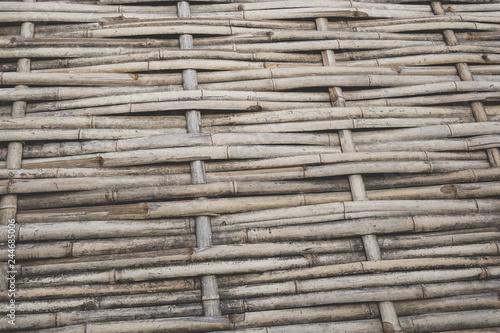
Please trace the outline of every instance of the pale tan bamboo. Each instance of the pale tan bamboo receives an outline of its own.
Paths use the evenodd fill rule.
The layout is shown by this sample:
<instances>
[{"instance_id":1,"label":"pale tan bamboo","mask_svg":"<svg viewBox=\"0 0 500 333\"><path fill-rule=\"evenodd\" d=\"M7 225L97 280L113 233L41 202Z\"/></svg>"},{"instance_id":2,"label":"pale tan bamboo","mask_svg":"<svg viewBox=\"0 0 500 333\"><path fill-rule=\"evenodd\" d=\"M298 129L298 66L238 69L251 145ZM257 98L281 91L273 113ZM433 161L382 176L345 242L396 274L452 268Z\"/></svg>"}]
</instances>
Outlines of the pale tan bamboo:
<instances>
[{"instance_id":1,"label":"pale tan bamboo","mask_svg":"<svg viewBox=\"0 0 500 333\"><path fill-rule=\"evenodd\" d=\"M329 163L339 163L377 161L461 161L465 160L474 161L485 161L486 155L482 152L383 152L364 152L340 154L330 154L308 155L256 160L245 160L241 161L235 160L224 162L206 162L206 169L209 173L208 177L213 181L225 181L231 178L231 173L215 173L213 172L264 169L263 172L272 172L271 168L275 168L275 173L287 167L321 164L322 162ZM99 176L104 177L135 175L181 174L188 172L189 168L181 164L176 165L121 168L108 169L104 168L67 168L63 167L57 168L23 169L22 173L16 170L0 169L0 179L29 179L52 178L91 177ZM444 182L491 181L498 173L497 167L489 170L479 169L455 174L437 175ZM58 151L66 146L57 144L52 146L43 146L43 151L35 149L24 150L25 156L33 158L51 154L60 155ZM419 184L433 184L432 182L437 180L432 174L423 178L418 178ZM374 179L369 181L374 184L370 186L379 186L384 183ZM255 177L246 179L263 180L263 175L259 176L257 172ZM5 157L7 151L1 150L0 159ZM431 183L424 183L428 177ZM402 176L401 181L409 180ZM81 148L86 145L74 145ZM252 176L249 172L247 176ZM297 169L288 169L292 171Z\"/></svg>"},{"instance_id":2,"label":"pale tan bamboo","mask_svg":"<svg viewBox=\"0 0 500 333\"><path fill-rule=\"evenodd\" d=\"M83 191L112 188L116 189L137 188L128 190L114 191L112 198L118 202L124 199L129 200L139 199L142 194L145 198L158 199L195 196L200 191L208 196L268 194L275 193L287 193L300 190L300 186L304 186L303 192L317 191L322 189L321 185L318 186L314 183L301 182L294 187L292 182L288 183L266 182L252 182L238 181L213 183L209 185L195 184L197 186L185 186L187 177L171 176L143 176L138 180L134 177L94 177L95 182L89 183L89 177L77 178L69 178L26 180L16 180L0 181L0 194L18 194L48 192ZM411 161L409 162L373 162L369 164L363 163L351 163L324 165L319 168L309 167L300 173L296 171L297 177L285 177L289 179L300 178L313 178L370 173L414 173L451 172L472 169L480 167L487 168L484 162L474 163L470 161L425 162ZM162 191L161 186L170 185L168 189ZM277 172L286 171L286 168ZM150 197L153 193L154 197Z\"/></svg>"},{"instance_id":3,"label":"pale tan bamboo","mask_svg":"<svg viewBox=\"0 0 500 333\"><path fill-rule=\"evenodd\" d=\"M483 104L479 102L471 102L470 105L471 110L477 122L484 122L488 121ZM460 76L461 80L466 81L472 81L474 80L468 66L467 62L460 62L456 64L457 70ZM489 159L491 165L494 166L500 165L500 151L496 148L488 149L487 151ZM445 40L448 45L457 45L458 42L453 30L445 30L443 33ZM439 15L444 15L445 13L442 4L438 1L433 1L431 4L434 14Z\"/></svg>"},{"instance_id":4,"label":"pale tan bamboo","mask_svg":"<svg viewBox=\"0 0 500 333\"><path fill-rule=\"evenodd\" d=\"M435 332L442 329L445 330L452 327L460 332L497 332L497 323L498 310L486 309L481 310L449 312L401 317L402 326L405 331L414 333L419 332ZM328 333L336 330L340 331L355 332L377 332L384 331L379 319L372 320L338 321L289 325L277 326L270 326L248 329L244 328L222 331L222 333L236 332L241 333L276 333L309 332Z\"/></svg>"},{"instance_id":5,"label":"pale tan bamboo","mask_svg":"<svg viewBox=\"0 0 500 333\"><path fill-rule=\"evenodd\" d=\"M307 269L291 270L280 280L304 277L326 277L334 275L355 274L374 272L381 270L387 272L404 269L449 268L458 268L477 267L477 265L487 265L499 262L491 258L481 257L483 258L427 258L424 263L421 259L413 259L386 261L374 263L363 262L343 264L339 265L321 266ZM170 292L174 290L191 290L199 288L198 281L191 279L177 279L179 280L155 281L150 281L146 283L131 283L127 285L121 285L63 286L46 286L42 288L23 288L19 290L18 298L24 300L42 298L47 296L60 297L73 297L108 294L107 296L122 294L144 293L149 292ZM221 281L224 286L237 285L242 277L247 279L248 283L261 283L279 281L282 274L287 272L273 272L272 279L268 273L233 276L222 276ZM491 290L486 284L484 289Z\"/></svg>"},{"instance_id":6,"label":"pale tan bamboo","mask_svg":"<svg viewBox=\"0 0 500 333\"><path fill-rule=\"evenodd\" d=\"M205 316L217 316L221 315L221 311L217 279L215 275L207 274L201 277L202 301ZM213 244L210 217L205 215L200 215L195 218L197 245L199 247L211 247ZM191 184L207 184L204 162L200 159L190 162L191 176ZM194 110L186 111L186 125L188 133L200 133L201 117L200 111ZM184 90L194 90L198 89L197 71L194 68L190 68L183 71L183 86ZM180 18L186 18L191 17L190 6L188 2L182 1L177 4L177 16ZM194 49L193 35L184 34L179 37L180 49Z\"/></svg>"},{"instance_id":7,"label":"pale tan bamboo","mask_svg":"<svg viewBox=\"0 0 500 333\"><path fill-rule=\"evenodd\" d=\"M3 230L8 231L7 227L15 230L17 214L17 195L7 195L1 197L0 204L0 212L2 213L0 217L0 224ZM22 142L10 142L7 147L8 153L6 160L6 167L10 169L20 169L22 164ZM13 255L6 251L2 257L2 262L0 265L0 291L5 291L9 289L8 275L10 277L10 271L8 264L15 260L15 251ZM11 117L15 118L20 117L24 117L26 113L26 101L17 101L12 104ZM21 37L32 38L34 31L34 25L31 21L22 23L20 33ZM22 58L17 60L17 72L30 72L30 59L26 58ZM8 233L2 233L1 242L6 245L11 238ZM29 4L37 0L24 0ZM14 241L17 236L17 232L14 232Z\"/></svg>"},{"instance_id":8,"label":"pale tan bamboo","mask_svg":"<svg viewBox=\"0 0 500 333\"><path fill-rule=\"evenodd\" d=\"M233 111L238 110L243 111L276 110L300 108L319 108L328 107L330 103L322 102L311 102L307 101L295 102L269 102L265 101L261 102L257 101L225 100L221 101L213 100L186 100L188 101L156 102L132 104L121 104L108 106L77 109L69 109L61 111L47 112L35 112L30 114L33 116L54 116L58 117L65 116L87 116L115 114L123 114L144 112L159 111L183 110L196 109L229 110Z\"/></svg>"}]
</instances>

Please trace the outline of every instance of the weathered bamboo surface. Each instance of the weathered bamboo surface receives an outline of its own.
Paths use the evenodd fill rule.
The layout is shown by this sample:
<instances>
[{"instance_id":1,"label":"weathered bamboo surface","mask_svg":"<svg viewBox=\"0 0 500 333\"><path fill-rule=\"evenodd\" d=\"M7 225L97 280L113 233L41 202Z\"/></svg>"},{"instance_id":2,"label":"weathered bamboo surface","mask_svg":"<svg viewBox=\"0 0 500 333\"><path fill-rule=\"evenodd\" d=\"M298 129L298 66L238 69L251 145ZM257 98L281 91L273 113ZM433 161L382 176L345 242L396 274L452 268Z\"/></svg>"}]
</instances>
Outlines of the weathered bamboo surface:
<instances>
[{"instance_id":1,"label":"weathered bamboo surface","mask_svg":"<svg viewBox=\"0 0 500 333\"><path fill-rule=\"evenodd\" d=\"M0 273L0 332L232 332L273 333L294 332L499 332L500 323L500 3L496 0L420 1L398 0L185 1L141 0L12 0L0 2Z\"/></svg>"}]
</instances>

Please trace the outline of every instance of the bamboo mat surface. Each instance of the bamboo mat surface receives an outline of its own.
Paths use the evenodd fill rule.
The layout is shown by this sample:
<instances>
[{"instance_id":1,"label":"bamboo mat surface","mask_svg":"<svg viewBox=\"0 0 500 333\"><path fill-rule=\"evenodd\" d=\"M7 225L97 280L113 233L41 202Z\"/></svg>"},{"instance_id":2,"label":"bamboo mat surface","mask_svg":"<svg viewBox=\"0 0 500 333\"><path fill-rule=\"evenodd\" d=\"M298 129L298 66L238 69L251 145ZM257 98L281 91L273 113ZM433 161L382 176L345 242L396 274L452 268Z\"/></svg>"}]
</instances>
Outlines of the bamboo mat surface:
<instances>
[{"instance_id":1,"label":"bamboo mat surface","mask_svg":"<svg viewBox=\"0 0 500 333\"><path fill-rule=\"evenodd\" d=\"M500 0L413 1L409 0L172 1L154 0L10 0L0 2L0 290L0 331L80 333L115 332L246 332L250 333L343 332L500 332Z\"/></svg>"}]
</instances>

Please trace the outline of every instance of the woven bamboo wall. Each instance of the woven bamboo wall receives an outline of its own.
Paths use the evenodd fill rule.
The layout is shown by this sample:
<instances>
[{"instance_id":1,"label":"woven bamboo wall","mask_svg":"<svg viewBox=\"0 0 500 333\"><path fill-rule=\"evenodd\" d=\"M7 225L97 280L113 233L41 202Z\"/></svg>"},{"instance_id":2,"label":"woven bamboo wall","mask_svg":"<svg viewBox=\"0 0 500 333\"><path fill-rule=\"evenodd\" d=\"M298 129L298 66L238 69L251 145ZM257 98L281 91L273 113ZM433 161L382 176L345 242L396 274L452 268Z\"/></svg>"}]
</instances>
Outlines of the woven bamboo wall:
<instances>
[{"instance_id":1,"label":"woven bamboo wall","mask_svg":"<svg viewBox=\"0 0 500 333\"><path fill-rule=\"evenodd\" d=\"M500 7L499 0L438 2L399 0L348 1L334 0L172 2L153 0L87 0L73 1L0 1L0 190L1 258L0 331L61 332L335 332L500 332ZM15 299L15 324L9 323L10 303ZM16 296L8 295L13 282Z\"/></svg>"}]
</instances>

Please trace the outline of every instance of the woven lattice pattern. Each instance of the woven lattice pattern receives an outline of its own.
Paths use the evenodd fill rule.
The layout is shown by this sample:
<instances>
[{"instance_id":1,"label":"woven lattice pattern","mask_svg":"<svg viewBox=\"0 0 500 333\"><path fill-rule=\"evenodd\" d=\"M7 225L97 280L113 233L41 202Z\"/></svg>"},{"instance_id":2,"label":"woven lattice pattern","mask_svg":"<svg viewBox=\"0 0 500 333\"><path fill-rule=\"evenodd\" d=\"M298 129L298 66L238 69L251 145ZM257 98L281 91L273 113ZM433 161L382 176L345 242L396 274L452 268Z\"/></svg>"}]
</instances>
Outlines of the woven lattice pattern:
<instances>
[{"instance_id":1,"label":"woven lattice pattern","mask_svg":"<svg viewBox=\"0 0 500 333\"><path fill-rule=\"evenodd\" d=\"M316 332L500 332L500 1L339 0L241 1L224 0L179 2L159 0L0 1L0 278L0 331L85 333L108 332L246 332L251 333Z\"/></svg>"}]
</instances>

